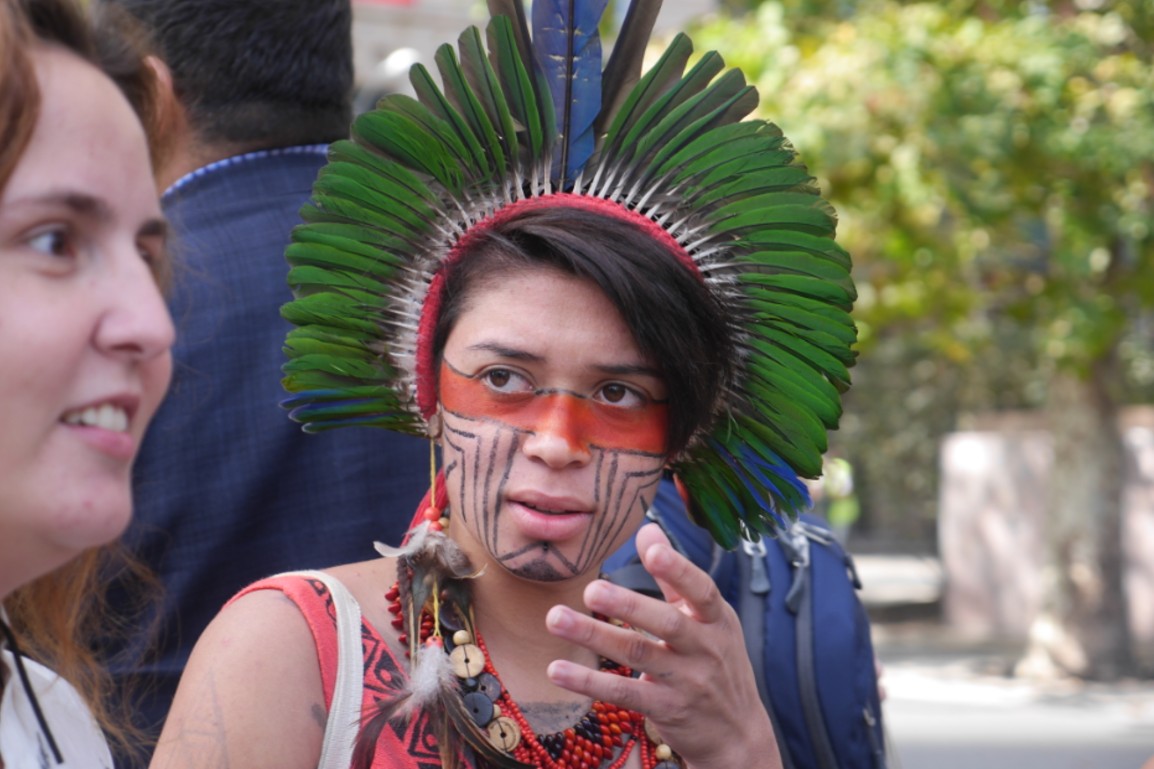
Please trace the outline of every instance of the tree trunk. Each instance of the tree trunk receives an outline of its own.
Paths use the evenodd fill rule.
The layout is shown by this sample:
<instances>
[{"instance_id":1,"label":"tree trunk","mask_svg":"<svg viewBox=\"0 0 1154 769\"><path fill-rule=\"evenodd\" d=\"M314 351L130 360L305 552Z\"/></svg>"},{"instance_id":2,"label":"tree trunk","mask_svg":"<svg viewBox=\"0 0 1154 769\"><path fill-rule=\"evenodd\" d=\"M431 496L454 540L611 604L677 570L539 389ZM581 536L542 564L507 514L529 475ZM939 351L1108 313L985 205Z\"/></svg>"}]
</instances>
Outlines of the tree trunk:
<instances>
[{"instance_id":1,"label":"tree trunk","mask_svg":"<svg viewBox=\"0 0 1154 769\"><path fill-rule=\"evenodd\" d=\"M1054 449L1050 488L1039 492L1047 495L1049 502L1045 544L1047 549L1042 610L1031 628L1029 650L1018 670L1028 674L1069 674L1096 680L1109 680L1132 673L1134 665L1123 579L1125 565L1122 539L1124 448L1117 421L1118 407L1112 393L1114 368L1108 359L1099 361L1085 377L1064 370L1051 381L1048 406Z\"/></svg>"}]
</instances>

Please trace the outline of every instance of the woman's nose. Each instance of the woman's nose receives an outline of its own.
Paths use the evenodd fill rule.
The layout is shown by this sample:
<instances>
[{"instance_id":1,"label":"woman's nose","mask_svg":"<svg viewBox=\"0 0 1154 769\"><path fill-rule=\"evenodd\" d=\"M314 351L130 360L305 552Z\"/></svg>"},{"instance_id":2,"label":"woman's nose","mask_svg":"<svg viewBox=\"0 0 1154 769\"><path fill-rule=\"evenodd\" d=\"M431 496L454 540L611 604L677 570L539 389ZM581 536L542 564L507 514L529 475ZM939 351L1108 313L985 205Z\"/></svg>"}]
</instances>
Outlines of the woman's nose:
<instances>
[{"instance_id":1,"label":"woman's nose","mask_svg":"<svg viewBox=\"0 0 1154 769\"><path fill-rule=\"evenodd\" d=\"M582 465L590 461L592 454L587 427L589 416L588 404L584 399L569 394L560 393L546 396L549 400L547 407L542 410L541 417L523 443L523 451L529 456L538 459L552 468L559 469L572 465Z\"/></svg>"},{"instance_id":2,"label":"woman's nose","mask_svg":"<svg viewBox=\"0 0 1154 769\"><path fill-rule=\"evenodd\" d=\"M119 269L110 271L105 289L108 296L107 304L96 332L96 344L108 353L144 361L169 352L175 338L174 326L164 298L148 265L134 252L134 258Z\"/></svg>"}]
</instances>

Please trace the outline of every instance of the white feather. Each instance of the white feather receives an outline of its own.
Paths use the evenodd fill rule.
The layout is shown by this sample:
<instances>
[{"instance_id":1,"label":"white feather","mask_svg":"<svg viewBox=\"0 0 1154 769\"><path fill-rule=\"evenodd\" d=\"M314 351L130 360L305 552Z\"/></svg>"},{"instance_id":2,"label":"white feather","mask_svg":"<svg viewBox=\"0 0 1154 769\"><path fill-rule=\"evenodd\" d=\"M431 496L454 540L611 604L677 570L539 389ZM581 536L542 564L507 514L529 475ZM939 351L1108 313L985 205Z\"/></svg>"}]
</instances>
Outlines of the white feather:
<instances>
[{"instance_id":1,"label":"white feather","mask_svg":"<svg viewBox=\"0 0 1154 769\"><path fill-rule=\"evenodd\" d=\"M416 663L412 666L411 675L408 688L410 695L398 710L398 715L407 718L426 709L434 709L439 698L446 692L455 697L456 679L454 675L449 657L440 645L425 644L418 649Z\"/></svg>"}]
</instances>

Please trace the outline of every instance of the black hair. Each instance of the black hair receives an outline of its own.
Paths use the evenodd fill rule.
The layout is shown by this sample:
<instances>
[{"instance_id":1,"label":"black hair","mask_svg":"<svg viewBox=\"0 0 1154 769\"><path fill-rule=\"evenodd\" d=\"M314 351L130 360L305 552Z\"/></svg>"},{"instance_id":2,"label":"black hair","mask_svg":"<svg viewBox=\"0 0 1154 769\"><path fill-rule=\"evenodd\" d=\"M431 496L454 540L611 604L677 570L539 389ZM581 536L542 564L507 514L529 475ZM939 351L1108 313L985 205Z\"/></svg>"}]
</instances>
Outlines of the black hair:
<instances>
[{"instance_id":1,"label":"black hair","mask_svg":"<svg viewBox=\"0 0 1154 769\"><path fill-rule=\"evenodd\" d=\"M626 220L603 214L559 205L555 207L527 210L484 232L474 248L446 267L441 308L432 340L434 358L439 361L450 331L467 307L471 292L511 270L546 267L593 281L619 311L643 355L659 369L667 387L669 406L667 452L672 457L685 448L695 431L709 425L715 405L729 377L734 344L724 311L699 278L664 246Z\"/></svg>"},{"instance_id":2,"label":"black hair","mask_svg":"<svg viewBox=\"0 0 1154 769\"><path fill-rule=\"evenodd\" d=\"M142 23L158 53L172 73L174 90L187 112L193 131L206 143L224 143L254 149L333 141L348 134L353 76L350 0L99 0L105 4L119 5Z\"/></svg>"}]
</instances>

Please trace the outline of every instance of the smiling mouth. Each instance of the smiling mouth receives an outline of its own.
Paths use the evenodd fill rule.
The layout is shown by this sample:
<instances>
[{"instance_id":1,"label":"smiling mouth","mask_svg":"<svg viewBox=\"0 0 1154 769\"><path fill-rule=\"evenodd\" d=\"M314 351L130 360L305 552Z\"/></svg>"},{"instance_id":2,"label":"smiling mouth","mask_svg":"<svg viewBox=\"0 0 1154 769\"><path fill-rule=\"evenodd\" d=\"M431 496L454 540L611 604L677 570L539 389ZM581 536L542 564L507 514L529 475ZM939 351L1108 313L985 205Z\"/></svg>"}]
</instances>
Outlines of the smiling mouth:
<instances>
[{"instance_id":1,"label":"smiling mouth","mask_svg":"<svg viewBox=\"0 0 1154 769\"><path fill-rule=\"evenodd\" d=\"M68 412L60 420L66 424L98 428L116 432L127 432L129 423L127 411L123 408L112 404L105 404L98 406L87 407L79 410Z\"/></svg>"}]
</instances>

